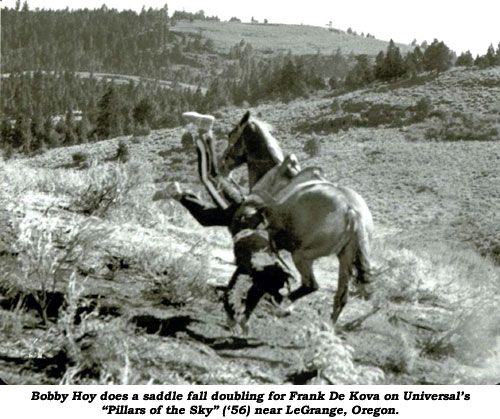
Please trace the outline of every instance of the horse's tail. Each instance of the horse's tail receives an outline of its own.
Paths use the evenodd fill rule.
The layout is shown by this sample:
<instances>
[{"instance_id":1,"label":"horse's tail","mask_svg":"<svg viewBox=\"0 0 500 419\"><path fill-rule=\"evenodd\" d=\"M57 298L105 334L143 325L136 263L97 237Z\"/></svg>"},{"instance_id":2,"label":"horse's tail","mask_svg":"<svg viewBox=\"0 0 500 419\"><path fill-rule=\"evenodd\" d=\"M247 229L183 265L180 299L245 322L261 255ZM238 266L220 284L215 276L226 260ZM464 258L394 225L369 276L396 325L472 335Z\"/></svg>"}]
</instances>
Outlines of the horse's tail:
<instances>
[{"instance_id":1,"label":"horse's tail","mask_svg":"<svg viewBox=\"0 0 500 419\"><path fill-rule=\"evenodd\" d=\"M354 241L355 248L354 259L354 265L358 274L356 276L358 284L366 284L370 282L370 278L372 274L372 269L370 261L371 229L371 219L367 220L362 213L352 208L347 211L348 229L353 233L352 238Z\"/></svg>"}]
</instances>

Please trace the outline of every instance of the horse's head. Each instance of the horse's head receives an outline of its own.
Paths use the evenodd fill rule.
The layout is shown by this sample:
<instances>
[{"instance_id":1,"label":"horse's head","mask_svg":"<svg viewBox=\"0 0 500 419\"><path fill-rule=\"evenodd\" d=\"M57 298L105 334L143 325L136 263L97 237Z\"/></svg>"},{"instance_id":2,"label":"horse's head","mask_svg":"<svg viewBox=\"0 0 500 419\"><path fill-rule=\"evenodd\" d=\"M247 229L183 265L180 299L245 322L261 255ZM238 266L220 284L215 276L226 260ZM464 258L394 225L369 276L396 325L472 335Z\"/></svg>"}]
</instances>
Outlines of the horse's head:
<instances>
[{"instance_id":1,"label":"horse's head","mask_svg":"<svg viewBox=\"0 0 500 419\"><path fill-rule=\"evenodd\" d=\"M247 161L247 157L245 143L243 136L244 131L248 127L250 119L250 113L248 110L239 122L228 135L228 146L223 155L221 165L221 170L225 175Z\"/></svg>"},{"instance_id":2,"label":"horse's head","mask_svg":"<svg viewBox=\"0 0 500 419\"><path fill-rule=\"evenodd\" d=\"M265 123L254 119L250 117L250 113L248 110L240 121L228 135L228 147L224 153L221 164L222 173L227 174L244 163L248 163L249 181L251 187L270 169L283 161L283 153L277 141L270 133Z\"/></svg>"}]
</instances>

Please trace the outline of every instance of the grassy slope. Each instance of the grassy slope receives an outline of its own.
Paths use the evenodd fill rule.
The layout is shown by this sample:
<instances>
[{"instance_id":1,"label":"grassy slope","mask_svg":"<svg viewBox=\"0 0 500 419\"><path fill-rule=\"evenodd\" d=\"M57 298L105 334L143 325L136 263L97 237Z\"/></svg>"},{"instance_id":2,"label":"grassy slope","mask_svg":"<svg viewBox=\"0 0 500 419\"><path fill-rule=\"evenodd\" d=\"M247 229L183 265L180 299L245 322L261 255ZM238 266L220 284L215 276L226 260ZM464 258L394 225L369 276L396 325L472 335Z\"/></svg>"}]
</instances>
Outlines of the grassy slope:
<instances>
[{"instance_id":1,"label":"grassy slope","mask_svg":"<svg viewBox=\"0 0 500 419\"><path fill-rule=\"evenodd\" d=\"M441 123L436 117L394 128L362 126L347 131L308 133L306 128L350 113L361 102L411 106L424 96L446 114L473 111L480 118L494 117L500 97L498 70L455 71L413 86L390 89L383 85L334 98L313 98L285 104L265 104L251 110L256 116L275 125L275 135L287 151L296 152L303 166L320 165L329 178L354 188L366 198L377 224L373 258L381 271L372 301L350 300L339 322L345 328L340 341L323 321L329 318L336 275L336 262L329 258L319 261L316 270L322 289L299 302L293 315L285 319L275 318L265 302L256 309L247 338L224 329L225 317L216 287L227 283L232 270L230 238L224 229L200 229L178 204L166 201L152 205L149 199L158 181L178 180L198 191L194 155L178 148L182 129L156 131L138 142L125 138L135 161L116 169L113 162L81 171L57 168L71 162L71 153L84 149L100 160L113 156L118 140L50 151L32 159L9 162L0 169L1 203L0 269L11 274L3 276L0 318L0 330L4 337L0 351L0 375L13 382L42 382L213 383L260 383L305 382L313 376L316 382L353 383L491 383L500 380L499 312L500 268L476 253L483 240L494 245L499 239L495 222L500 200L498 165L500 141L429 142L423 138L429 125ZM71 303L48 328L39 328L36 310L15 312L13 296L24 288L39 289L36 279L23 279L19 261L29 264L36 255L36 230L53 231L52 235L41 235L43 243L54 242L41 256L56 254L66 241L67 228L85 223L84 257L75 257L55 284L56 294L75 302L82 323L71 324ZM136 186L119 197L104 219L86 217L74 204L89 182L100 184L116 170L125 190L129 181ZM222 110L216 127L225 133L244 112L240 109ZM309 137L321 142L321 157L309 159L301 150ZM23 242L26 247L12 245L17 233L16 224L23 220L20 230L33 233ZM355 320L372 312L375 306L380 310L357 325ZM76 271L72 289L67 287L71 270ZM346 344L354 348L353 355L346 351ZM56 365L69 366L68 370L57 370ZM55 296L54 315L58 308Z\"/></svg>"},{"instance_id":2,"label":"grassy slope","mask_svg":"<svg viewBox=\"0 0 500 419\"><path fill-rule=\"evenodd\" d=\"M341 33L332 32L324 28L304 25L265 24L255 24L201 21L180 21L171 29L177 32L202 33L204 37L214 41L216 48L224 52L229 52L230 48L243 39L248 42L257 50L261 52L268 51L286 51L291 50L293 54L315 54L318 50L323 54L334 54L339 47L345 55L349 53L375 55L382 50L386 51L388 42L375 39ZM409 51L410 47L403 44L398 44L403 54Z\"/></svg>"}]
</instances>

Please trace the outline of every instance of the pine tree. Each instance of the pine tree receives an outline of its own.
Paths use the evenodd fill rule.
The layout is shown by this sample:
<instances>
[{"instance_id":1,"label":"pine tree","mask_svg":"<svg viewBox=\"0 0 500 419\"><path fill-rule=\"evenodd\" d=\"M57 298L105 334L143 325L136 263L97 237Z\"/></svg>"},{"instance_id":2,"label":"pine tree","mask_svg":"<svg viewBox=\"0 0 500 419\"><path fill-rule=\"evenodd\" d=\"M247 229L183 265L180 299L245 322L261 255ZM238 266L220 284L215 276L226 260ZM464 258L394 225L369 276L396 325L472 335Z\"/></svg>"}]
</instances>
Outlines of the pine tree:
<instances>
[{"instance_id":1,"label":"pine tree","mask_svg":"<svg viewBox=\"0 0 500 419\"><path fill-rule=\"evenodd\" d=\"M469 50L467 51L462 53L457 59L455 63L455 66L466 66L468 67L473 65L474 64L474 60L470 51Z\"/></svg>"},{"instance_id":2,"label":"pine tree","mask_svg":"<svg viewBox=\"0 0 500 419\"><path fill-rule=\"evenodd\" d=\"M423 62L425 70L429 71L436 70L439 74L439 72L444 71L450 68L452 64L453 55L447 46L442 41L440 42L436 39L434 39L433 43L427 47L423 55Z\"/></svg>"},{"instance_id":3,"label":"pine tree","mask_svg":"<svg viewBox=\"0 0 500 419\"><path fill-rule=\"evenodd\" d=\"M8 146L11 146L12 142L12 128L11 124L9 120L3 117L1 122L0 129L0 148L4 148Z\"/></svg>"},{"instance_id":4,"label":"pine tree","mask_svg":"<svg viewBox=\"0 0 500 419\"><path fill-rule=\"evenodd\" d=\"M144 97L134 108L132 112L133 119L135 123L139 125L144 125L147 121L147 123L151 124L152 116L152 105L148 97Z\"/></svg>"},{"instance_id":5,"label":"pine tree","mask_svg":"<svg viewBox=\"0 0 500 419\"><path fill-rule=\"evenodd\" d=\"M392 39L391 39L388 47L385 59L386 77L391 78L395 78L400 77L405 74L406 71L403 60L398 47L396 47Z\"/></svg>"},{"instance_id":6,"label":"pine tree","mask_svg":"<svg viewBox=\"0 0 500 419\"><path fill-rule=\"evenodd\" d=\"M385 56L382 51L378 54L376 58L375 69L375 78L382 80L389 80L403 76L406 72L406 68L405 63L401 55L398 47L396 47L392 39L390 40Z\"/></svg>"},{"instance_id":7,"label":"pine tree","mask_svg":"<svg viewBox=\"0 0 500 419\"><path fill-rule=\"evenodd\" d=\"M108 138L120 134L120 127L118 103L118 99L113 85L110 85L98 104L98 112L95 132L100 139Z\"/></svg>"},{"instance_id":8,"label":"pine tree","mask_svg":"<svg viewBox=\"0 0 500 419\"><path fill-rule=\"evenodd\" d=\"M417 71L413 55L410 51L405 57L405 66L407 74L412 78L415 78L417 74Z\"/></svg>"},{"instance_id":9,"label":"pine tree","mask_svg":"<svg viewBox=\"0 0 500 419\"><path fill-rule=\"evenodd\" d=\"M32 139L30 126L29 119L25 118L23 114L19 114L14 125L11 135L13 148L21 148L25 150L29 150L30 144Z\"/></svg>"},{"instance_id":10,"label":"pine tree","mask_svg":"<svg viewBox=\"0 0 500 419\"><path fill-rule=\"evenodd\" d=\"M86 113L83 113L80 122L78 126L77 132L79 137L79 142L82 143L86 143L88 142L88 138L91 130L91 126Z\"/></svg>"},{"instance_id":11,"label":"pine tree","mask_svg":"<svg viewBox=\"0 0 500 419\"><path fill-rule=\"evenodd\" d=\"M495 66L496 64L496 57L494 48L492 44L490 44L490 45L485 56L486 61L488 66Z\"/></svg>"},{"instance_id":12,"label":"pine tree","mask_svg":"<svg viewBox=\"0 0 500 419\"><path fill-rule=\"evenodd\" d=\"M32 143L32 151L37 152L42 146L44 138L43 127L43 123L41 115L38 111L36 114L32 116L30 128L32 137L33 138Z\"/></svg>"},{"instance_id":13,"label":"pine tree","mask_svg":"<svg viewBox=\"0 0 500 419\"><path fill-rule=\"evenodd\" d=\"M415 66L416 71L417 73L421 73L424 69L423 60L423 54L421 48L417 45L412 52L412 60Z\"/></svg>"},{"instance_id":14,"label":"pine tree","mask_svg":"<svg viewBox=\"0 0 500 419\"><path fill-rule=\"evenodd\" d=\"M375 61L374 72L375 78L379 80L383 80L385 76L385 55L383 51L380 51L377 55Z\"/></svg>"},{"instance_id":15,"label":"pine tree","mask_svg":"<svg viewBox=\"0 0 500 419\"><path fill-rule=\"evenodd\" d=\"M363 54L356 57L357 62L355 66L348 74L346 78L345 83L346 87L350 89L356 89L364 86L374 81L375 79L373 68L370 64L368 56Z\"/></svg>"}]
</instances>

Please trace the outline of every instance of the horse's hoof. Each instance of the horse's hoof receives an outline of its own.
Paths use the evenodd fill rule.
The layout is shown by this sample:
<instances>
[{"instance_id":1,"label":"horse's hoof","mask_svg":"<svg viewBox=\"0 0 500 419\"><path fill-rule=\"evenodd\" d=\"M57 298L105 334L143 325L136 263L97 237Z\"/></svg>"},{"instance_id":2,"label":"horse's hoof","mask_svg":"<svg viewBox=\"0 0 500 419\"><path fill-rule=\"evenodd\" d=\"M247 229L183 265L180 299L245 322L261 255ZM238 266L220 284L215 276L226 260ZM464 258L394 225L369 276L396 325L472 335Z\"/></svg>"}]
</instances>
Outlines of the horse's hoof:
<instances>
[{"instance_id":1,"label":"horse's hoof","mask_svg":"<svg viewBox=\"0 0 500 419\"><path fill-rule=\"evenodd\" d=\"M369 300L371 297L373 293L371 288L369 284L355 284L355 289L350 292L350 296L357 297L358 297L364 300Z\"/></svg>"},{"instance_id":2,"label":"horse's hoof","mask_svg":"<svg viewBox=\"0 0 500 419\"><path fill-rule=\"evenodd\" d=\"M184 193L179 183L175 181L169 184L166 188L162 190L156 191L152 198L153 201L172 199L178 201L181 199Z\"/></svg>"},{"instance_id":3,"label":"horse's hoof","mask_svg":"<svg viewBox=\"0 0 500 419\"><path fill-rule=\"evenodd\" d=\"M236 323L237 322L233 319L228 317L226 320L226 328L231 331L233 331L235 327Z\"/></svg>"},{"instance_id":4,"label":"horse's hoof","mask_svg":"<svg viewBox=\"0 0 500 419\"><path fill-rule=\"evenodd\" d=\"M171 199L176 200L180 200L183 194L183 192L181 188L179 183L176 181L172 182L174 183L169 184L165 190L165 191Z\"/></svg>"},{"instance_id":5,"label":"horse's hoof","mask_svg":"<svg viewBox=\"0 0 500 419\"><path fill-rule=\"evenodd\" d=\"M226 321L226 327L230 332L235 334L238 335L242 335L246 336L248 335L249 329L246 321L238 321L234 319L228 317Z\"/></svg>"},{"instance_id":6,"label":"horse's hoof","mask_svg":"<svg viewBox=\"0 0 500 419\"><path fill-rule=\"evenodd\" d=\"M245 323L240 323L239 326L240 326L241 334L245 336L247 336L249 332L248 325Z\"/></svg>"},{"instance_id":7,"label":"horse's hoof","mask_svg":"<svg viewBox=\"0 0 500 419\"><path fill-rule=\"evenodd\" d=\"M294 308L293 304L287 304L282 303L282 305L276 306L276 316L282 318L287 317L291 315L294 309Z\"/></svg>"}]
</instances>

